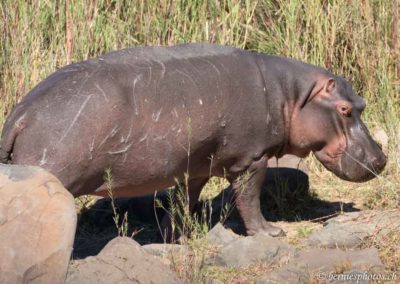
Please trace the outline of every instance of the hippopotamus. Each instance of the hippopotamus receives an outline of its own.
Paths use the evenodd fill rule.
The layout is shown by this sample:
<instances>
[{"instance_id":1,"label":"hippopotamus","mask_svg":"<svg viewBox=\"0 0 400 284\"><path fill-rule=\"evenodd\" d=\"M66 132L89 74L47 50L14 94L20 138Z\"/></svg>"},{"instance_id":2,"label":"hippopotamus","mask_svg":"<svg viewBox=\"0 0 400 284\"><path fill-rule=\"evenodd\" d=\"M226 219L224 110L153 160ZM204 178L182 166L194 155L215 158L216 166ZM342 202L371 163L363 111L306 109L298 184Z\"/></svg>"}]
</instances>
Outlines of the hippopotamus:
<instances>
[{"instance_id":1,"label":"hippopotamus","mask_svg":"<svg viewBox=\"0 0 400 284\"><path fill-rule=\"evenodd\" d=\"M236 204L249 235L262 232L275 236L282 235L282 230L266 221L260 211L260 191L268 165L268 159L289 154L304 158L312 152L321 163L341 179L357 182L367 181L380 173L385 166L386 158L380 147L371 137L360 116L366 106L364 100L353 91L351 86L345 79L322 68L291 59L224 46L209 44L186 44L169 47L137 47L111 52L96 58L72 64L59 69L32 89L10 113L3 127L0 154L1 163L7 163L39 166L54 174L74 196L89 194L107 196L107 184L103 177L106 168L111 170L114 196L137 196L151 193L178 184L186 184L190 209L195 204L203 187L212 176L225 177L231 184L236 194Z\"/></svg>"}]
</instances>

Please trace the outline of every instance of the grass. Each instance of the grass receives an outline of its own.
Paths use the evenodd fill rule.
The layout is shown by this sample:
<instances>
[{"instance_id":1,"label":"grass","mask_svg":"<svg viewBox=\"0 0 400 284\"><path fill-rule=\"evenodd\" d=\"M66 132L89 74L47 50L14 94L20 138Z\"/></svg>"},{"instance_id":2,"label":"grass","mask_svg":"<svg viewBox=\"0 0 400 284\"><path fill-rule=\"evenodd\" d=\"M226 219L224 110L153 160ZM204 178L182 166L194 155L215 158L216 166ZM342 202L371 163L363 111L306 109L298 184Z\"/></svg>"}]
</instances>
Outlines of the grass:
<instances>
[{"instance_id":1,"label":"grass","mask_svg":"<svg viewBox=\"0 0 400 284\"><path fill-rule=\"evenodd\" d=\"M368 106L362 118L370 129L383 129L390 138L386 152L389 158L387 166L381 177L363 184L357 184L341 181L328 172L312 157L306 161L310 170L310 189L321 199L355 203L360 208L379 209L400 208L400 64L398 0L388 1L329 0L325 1L303 0L191 0L162 1L154 0L74 0L43 1L3 0L0 5L0 125L15 104L39 82L61 66L96 56L111 50L140 45L169 45L187 42L210 42L229 45L267 53L292 57L327 68L337 74L352 78L352 83L356 92L365 98ZM387 259L385 263L388 267L398 266L398 255L392 254L393 248L398 242L398 235L394 234L391 240L375 245ZM225 180L211 179L202 198L214 196L224 187ZM310 231L305 227L298 230L299 235L306 236Z\"/></svg>"},{"instance_id":2,"label":"grass","mask_svg":"<svg viewBox=\"0 0 400 284\"><path fill-rule=\"evenodd\" d=\"M114 224L119 236L123 237L127 237L128 235L129 224L128 221L128 212L124 213L122 218L118 211L118 209L115 203L115 196L113 186L113 181L112 172L110 168L108 168L105 172L103 178L106 184L108 196L110 199L110 203L111 205ZM135 233L134 231L131 236L132 238Z\"/></svg>"}]
</instances>

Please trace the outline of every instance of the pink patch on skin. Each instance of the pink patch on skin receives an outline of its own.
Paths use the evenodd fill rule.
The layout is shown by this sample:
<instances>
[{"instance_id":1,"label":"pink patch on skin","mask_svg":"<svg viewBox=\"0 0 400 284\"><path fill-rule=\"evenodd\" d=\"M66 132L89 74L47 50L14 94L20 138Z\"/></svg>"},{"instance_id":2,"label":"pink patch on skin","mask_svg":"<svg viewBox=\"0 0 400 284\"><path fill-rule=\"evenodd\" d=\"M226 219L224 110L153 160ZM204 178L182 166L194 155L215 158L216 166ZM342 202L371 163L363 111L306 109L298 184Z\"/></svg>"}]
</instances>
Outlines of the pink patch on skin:
<instances>
[{"instance_id":1,"label":"pink patch on skin","mask_svg":"<svg viewBox=\"0 0 400 284\"><path fill-rule=\"evenodd\" d=\"M319 151L315 153L317 157L321 162L329 164L336 164L338 161L342 156L345 151L347 144L345 135L342 135L342 136L337 139L336 139Z\"/></svg>"}]
</instances>

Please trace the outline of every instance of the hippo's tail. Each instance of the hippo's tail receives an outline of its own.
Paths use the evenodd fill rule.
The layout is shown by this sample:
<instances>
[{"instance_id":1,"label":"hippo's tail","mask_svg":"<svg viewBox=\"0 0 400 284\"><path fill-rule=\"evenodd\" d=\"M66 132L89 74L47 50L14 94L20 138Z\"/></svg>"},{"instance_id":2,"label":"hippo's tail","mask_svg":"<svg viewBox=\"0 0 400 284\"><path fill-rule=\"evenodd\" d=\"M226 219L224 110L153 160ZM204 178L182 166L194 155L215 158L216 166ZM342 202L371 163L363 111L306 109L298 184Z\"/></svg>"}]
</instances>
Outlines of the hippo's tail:
<instances>
[{"instance_id":1,"label":"hippo's tail","mask_svg":"<svg viewBox=\"0 0 400 284\"><path fill-rule=\"evenodd\" d=\"M11 128L13 129L7 129L3 130L2 135L2 137L0 145L0 163L8 163L11 159L11 155L16 137L18 133L17 129L15 128Z\"/></svg>"},{"instance_id":2,"label":"hippo's tail","mask_svg":"<svg viewBox=\"0 0 400 284\"><path fill-rule=\"evenodd\" d=\"M11 156L14 147L15 141L18 135L25 126L25 115L24 115L15 120L11 118L13 117L9 117L9 118L4 125L1 137L0 148L0 163L9 163L11 160Z\"/></svg>"}]
</instances>

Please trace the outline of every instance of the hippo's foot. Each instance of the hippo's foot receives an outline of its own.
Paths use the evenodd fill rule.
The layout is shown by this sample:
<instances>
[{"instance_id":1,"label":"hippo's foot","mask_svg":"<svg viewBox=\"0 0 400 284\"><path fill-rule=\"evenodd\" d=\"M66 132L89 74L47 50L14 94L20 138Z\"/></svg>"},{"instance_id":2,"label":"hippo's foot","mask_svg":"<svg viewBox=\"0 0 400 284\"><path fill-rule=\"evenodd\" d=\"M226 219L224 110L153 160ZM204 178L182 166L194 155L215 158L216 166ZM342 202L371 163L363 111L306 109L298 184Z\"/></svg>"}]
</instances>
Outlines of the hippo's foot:
<instances>
[{"instance_id":1,"label":"hippo's foot","mask_svg":"<svg viewBox=\"0 0 400 284\"><path fill-rule=\"evenodd\" d=\"M257 226L252 226L248 228L247 228L246 232L248 236L254 235L261 232L269 235L273 237L281 237L286 236L285 232L279 227L271 225L267 221L263 220L263 221L257 224Z\"/></svg>"}]
</instances>

